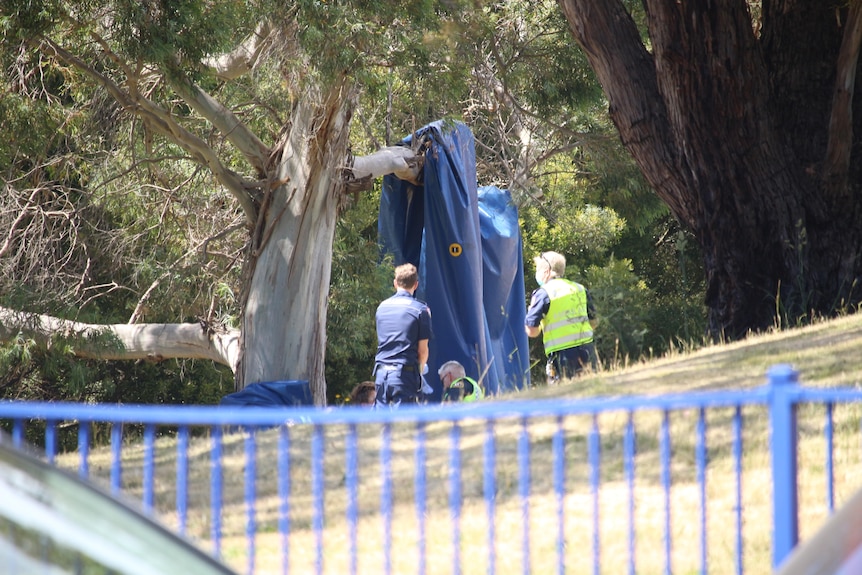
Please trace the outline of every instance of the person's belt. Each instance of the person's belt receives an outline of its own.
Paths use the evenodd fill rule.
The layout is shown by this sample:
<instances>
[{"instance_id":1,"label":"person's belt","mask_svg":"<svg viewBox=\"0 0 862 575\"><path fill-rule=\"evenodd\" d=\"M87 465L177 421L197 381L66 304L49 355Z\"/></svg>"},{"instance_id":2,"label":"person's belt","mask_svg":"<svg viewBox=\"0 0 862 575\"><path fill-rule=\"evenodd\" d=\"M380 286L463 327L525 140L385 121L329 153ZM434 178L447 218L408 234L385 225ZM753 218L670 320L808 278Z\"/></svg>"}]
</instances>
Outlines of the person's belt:
<instances>
[{"instance_id":1,"label":"person's belt","mask_svg":"<svg viewBox=\"0 0 862 575\"><path fill-rule=\"evenodd\" d=\"M389 364L377 364L377 368L389 371L393 371L398 370L406 372L412 372L419 371L415 365Z\"/></svg>"}]
</instances>

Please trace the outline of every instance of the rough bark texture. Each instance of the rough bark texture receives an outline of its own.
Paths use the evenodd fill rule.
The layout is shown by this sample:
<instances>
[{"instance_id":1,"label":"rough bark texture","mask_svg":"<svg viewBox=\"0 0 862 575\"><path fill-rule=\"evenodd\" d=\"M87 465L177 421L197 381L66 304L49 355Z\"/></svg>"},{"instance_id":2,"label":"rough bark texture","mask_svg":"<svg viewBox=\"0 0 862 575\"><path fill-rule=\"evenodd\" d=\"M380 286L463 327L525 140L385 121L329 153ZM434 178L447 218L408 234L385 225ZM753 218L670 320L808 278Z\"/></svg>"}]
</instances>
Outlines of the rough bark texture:
<instances>
[{"instance_id":1,"label":"rough bark texture","mask_svg":"<svg viewBox=\"0 0 862 575\"><path fill-rule=\"evenodd\" d=\"M585 51L608 97L610 112L624 143L659 196L696 236L704 254L708 285L707 296L712 334L734 338L785 320L793 321L809 313L827 313L860 300L861 290L853 287L862 273L859 186L862 160L859 145L852 149L846 187L827 186L823 166L828 152L830 113L847 10L816 0L789 3L778 0L764 0L759 36L744 0L721 0L709 3L645 0L651 52L646 48L633 21L619 1L558 0L576 40ZM862 133L857 114L854 132ZM851 101L859 104L858 91Z\"/></svg>"},{"instance_id":2,"label":"rough bark texture","mask_svg":"<svg viewBox=\"0 0 862 575\"><path fill-rule=\"evenodd\" d=\"M323 95L313 90L305 94L291 114L291 122L274 147L269 177L275 184L261 211L265 224L260 226L252 261L253 269L242 325L243 338L240 368L237 373L237 388L256 382L288 379L309 381L315 403L322 406L326 403L324 366L326 335L325 330L335 225L343 186L340 171L347 153L348 130L353 98L345 87L335 87Z\"/></svg>"}]
</instances>

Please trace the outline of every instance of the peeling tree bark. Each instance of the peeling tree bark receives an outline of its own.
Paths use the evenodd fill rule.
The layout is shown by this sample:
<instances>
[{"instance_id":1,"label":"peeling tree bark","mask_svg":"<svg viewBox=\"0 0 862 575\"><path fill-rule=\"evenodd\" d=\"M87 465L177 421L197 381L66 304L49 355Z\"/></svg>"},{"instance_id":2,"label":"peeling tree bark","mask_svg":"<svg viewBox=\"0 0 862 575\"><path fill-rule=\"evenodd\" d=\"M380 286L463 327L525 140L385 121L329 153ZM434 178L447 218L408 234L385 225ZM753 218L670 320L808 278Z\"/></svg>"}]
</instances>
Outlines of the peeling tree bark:
<instances>
[{"instance_id":1,"label":"peeling tree bark","mask_svg":"<svg viewBox=\"0 0 862 575\"><path fill-rule=\"evenodd\" d=\"M343 182L340 171L347 153L349 123L353 108L353 97L350 86L335 85L324 94L311 87L303 96L292 114L292 122L274 146L273 161L269 171L271 181L283 182L274 189L261 216L264 220L259 236L254 238L253 267L242 322L242 353L237 378L238 387L254 382L290 379L308 381L316 404L324 405L326 401L324 367L328 297L335 226L342 197Z\"/></svg>"}]
</instances>

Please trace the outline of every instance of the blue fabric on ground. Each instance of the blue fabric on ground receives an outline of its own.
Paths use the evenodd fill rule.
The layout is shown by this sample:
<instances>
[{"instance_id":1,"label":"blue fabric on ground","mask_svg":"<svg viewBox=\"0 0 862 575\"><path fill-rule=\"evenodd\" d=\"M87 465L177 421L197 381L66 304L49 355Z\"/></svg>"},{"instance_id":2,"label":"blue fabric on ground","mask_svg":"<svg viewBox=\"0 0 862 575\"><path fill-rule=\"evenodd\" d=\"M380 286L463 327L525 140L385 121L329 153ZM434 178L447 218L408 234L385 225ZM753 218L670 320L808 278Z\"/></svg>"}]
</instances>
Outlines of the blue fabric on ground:
<instances>
[{"instance_id":1,"label":"blue fabric on ground","mask_svg":"<svg viewBox=\"0 0 862 575\"><path fill-rule=\"evenodd\" d=\"M247 386L243 390L225 396L220 400L220 405L240 406L249 406L292 407L313 405L309 382L304 380L284 380L278 381L253 383Z\"/></svg>"}]
</instances>

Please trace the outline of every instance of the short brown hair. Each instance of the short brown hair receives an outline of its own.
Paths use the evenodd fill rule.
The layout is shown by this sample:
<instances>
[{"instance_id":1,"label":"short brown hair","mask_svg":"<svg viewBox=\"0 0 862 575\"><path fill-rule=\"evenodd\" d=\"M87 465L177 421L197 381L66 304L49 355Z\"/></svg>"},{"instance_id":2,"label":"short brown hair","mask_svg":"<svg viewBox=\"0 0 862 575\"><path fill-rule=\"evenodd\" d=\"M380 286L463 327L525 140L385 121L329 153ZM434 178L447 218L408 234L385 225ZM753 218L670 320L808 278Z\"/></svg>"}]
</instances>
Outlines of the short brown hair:
<instances>
[{"instance_id":1,"label":"short brown hair","mask_svg":"<svg viewBox=\"0 0 862 575\"><path fill-rule=\"evenodd\" d=\"M349 397L349 403L356 405L370 405L375 402L376 392L375 382L371 381L363 381L355 386Z\"/></svg>"},{"instance_id":2,"label":"short brown hair","mask_svg":"<svg viewBox=\"0 0 862 575\"><path fill-rule=\"evenodd\" d=\"M418 272L416 267L410 263L406 263L395 267L395 282L398 287L409 290L415 286L418 281Z\"/></svg>"}]
</instances>

